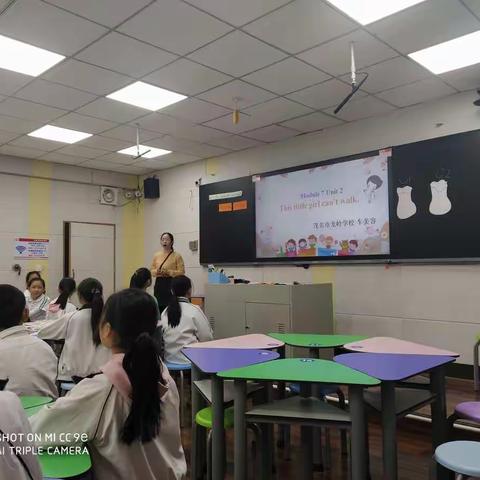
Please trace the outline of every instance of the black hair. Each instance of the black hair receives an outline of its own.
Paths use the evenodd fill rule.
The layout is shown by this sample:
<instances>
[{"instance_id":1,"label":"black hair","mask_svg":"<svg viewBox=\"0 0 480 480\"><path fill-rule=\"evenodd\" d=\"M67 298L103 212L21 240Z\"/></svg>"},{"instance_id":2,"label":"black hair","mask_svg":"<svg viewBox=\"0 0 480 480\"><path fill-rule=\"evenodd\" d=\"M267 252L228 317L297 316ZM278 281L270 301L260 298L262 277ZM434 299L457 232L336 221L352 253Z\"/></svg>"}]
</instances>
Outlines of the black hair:
<instances>
[{"instance_id":1,"label":"black hair","mask_svg":"<svg viewBox=\"0 0 480 480\"><path fill-rule=\"evenodd\" d=\"M160 427L161 405L160 401L159 382L164 383L162 375L162 365L159 358L155 341L153 337L157 324L157 308L154 298L144 291L137 289L126 289L110 296L105 305L103 321L109 323L112 329L117 335L119 343L115 346L124 351L123 367L129 378L132 387L130 412L123 426L121 434L121 441L129 445L138 439L143 443L151 441L158 434Z\"/></svg>"},{"instance_id":2,"label":"black hair","mask_svg":"<svg viewBox=\"0 0 480 480\"><path fill-rule=\"evenodd\" d=\"M91 309L91 317L92 339L96 346L100 345L99 325L104 305L103 298L103 286L99 281L93 278L86 278L77 287L78 294L87 304L84 306Z\"/></svg>"},{"instance_id":3,"label":"black hair","mask_svg":"<svg viewBox=\"0 0 480 480\"><path fill-rule=\"evenodd\" d=\"M40 281L45 291L46 285L44 279L43 279L40 277L35 277L30 279L27 284L27 288L31 288L29 287L36 281Z\"/></svg>"},{"instance_id":4,"label":"black hair","mask_svg":"<svg viewBox=\"0 0 480 480\"><path fill-rule=\"evenodd\" d=\"M382 186L383 182L381 178L377 175L371 175L367 180L367 186L370 181L376 185L376 189L380 188Z\"/></svg>"},{"instance_id":5,"label":"black hair","mask_svg":"<svg viewBox=\"0 0 480 480\"><path fill-rule=\"evenodd\" d=\"M171 243L171 248L173 252L174 238L174 237L172 233L168 232L163 232L160 237L160 240L164 235L168 235L170 237Z\"/></svg>"},{"instance_id":6,"label":"black hair","mask_svg":"<svg viewBox=\"0 0 480 480\"><path fill-rule=\"evenodd\" d=\"M0 330L1 330L16 326L20 324L22 319L22 316L26 306L26 300L24 294L14 286L3 284L0 287Z\"/></svg>"},{"instance_id":7,"label":"black hair","mask_svg":"<svg viewBox=\"0 0 480 480\"><path fill-rule=\"evenodd\" d=\"M171 328L175 328L179 325L181 317L181 308L177 297L184 297L187 293L192 287L191 281L186 275L181 275L176 277L172 278L171 284L171 288L172 296L168 305L167 314L168 319L168 323Z\"/></svg>"},{"instance_id":8,"label":"black hair","mask_svg":"<svg viewBox=\"0 0 480 480\"><path fill-rule=\"evenodd\" d=\"M38 271L31 271L27 273L25 281L27 286L29 282L31 277L34 275L37 277L35 278L41 278L41 273Z\"/></svg>"},{"instance_id":9,"label":"black hair","mask_svg":"<svg viewBox=\"0 0 480 480\"><path fill-rule=\"evenodd\" d=\"M130 283L130 288L134 288L145 289L148 283L152 281L152 275L149 269L145 268L138 268L134 273L131 278Z\"/></svg>"},{"instance_id":10,"label":"black hair","mask_svg":"<svg viewBox=\"0 0 480 480\"><path fill-rule=\"evenodd\" d=\"M60 294L55 302L55 304L59 305L61 310L65 310L66 305L71 295L75 292L76 288L76 283L74 279L69 277L64 277L59 283L58 287Z\"/></svg>"}]
</instances>

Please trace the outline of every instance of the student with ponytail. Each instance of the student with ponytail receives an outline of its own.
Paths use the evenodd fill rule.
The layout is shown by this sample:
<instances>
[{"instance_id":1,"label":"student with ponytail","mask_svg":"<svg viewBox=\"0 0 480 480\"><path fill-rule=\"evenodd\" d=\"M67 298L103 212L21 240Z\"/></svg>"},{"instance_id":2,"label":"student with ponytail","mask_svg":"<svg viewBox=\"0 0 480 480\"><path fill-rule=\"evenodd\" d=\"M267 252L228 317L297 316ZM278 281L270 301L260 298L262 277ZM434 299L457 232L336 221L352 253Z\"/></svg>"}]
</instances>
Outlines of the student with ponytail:
<instances>
[{"instance_id":1,"label":"student with ponytail","mask_svg":"<svg viewBox=\"0 0 480 480\"><path fill-rule=\"evenodd\" d=\"M109 351L101 345L99 331L100 320L103 308L103 288L101 283L93 278L86 278L77 287L78 297L81 307L71 315L65 315L45 326L39 330L38 337L47 340L66 340L60 357L58 367L58 380L80 379L99 372L100 367L111 357Z\"/></svg>"},{"instance_id":2,"label":"student with ponytail","mask_svg":"<svg viewBox=\"0 0 480 480\"><path fill-rule=\"evenodd\" d=\"M72 296L76 289L76 283L74 279L69 277L64 277L60 282L58 288L59 296L49 304L46 314L46 320L57 320L63 315L72 313L77 310L76 306L69 302L70 297Z\"/></svg>"},{"instance_id":3,"label":"student with ponytail","mask_svg":"<svg viewBox=\"0 0 480 480\"><path fill-rule=\"evenodd\" d=\"M190 303L192 288L191 280L183 275L172 278L171 287L172 295L167 308L163 311L159 325L163 330L163 338L165 349L165 361L173 363L189 363L185 356L181 353L181 349L192 343L202 342L212 340L213 337L209 322L202 310L197 306Z\"/></svg>"},{"instance_id":4,"label":"student with ponytail","mask_svg":"<svg viewBox=\"0 0 480 480\"><path fill-rule=\"evenodd\" d=\"M157 325L156 315L157 307L152 297L139 289L127 289L112 295L106 304L100 330L101 343L112 351L113 355L110 361L102 367L100 374L83 380L71 390L68 395L45 407L30 419L34 433L50 434L53 439L65 431L86 434L95 478L99 480L155 480L159 479L178 480L186 478L186 464L181 441L178 411L179 405L179 395L174 382L157 354L153 334ZM42 435L46 443L48 436Z\"/></svg>"}]
</instances>

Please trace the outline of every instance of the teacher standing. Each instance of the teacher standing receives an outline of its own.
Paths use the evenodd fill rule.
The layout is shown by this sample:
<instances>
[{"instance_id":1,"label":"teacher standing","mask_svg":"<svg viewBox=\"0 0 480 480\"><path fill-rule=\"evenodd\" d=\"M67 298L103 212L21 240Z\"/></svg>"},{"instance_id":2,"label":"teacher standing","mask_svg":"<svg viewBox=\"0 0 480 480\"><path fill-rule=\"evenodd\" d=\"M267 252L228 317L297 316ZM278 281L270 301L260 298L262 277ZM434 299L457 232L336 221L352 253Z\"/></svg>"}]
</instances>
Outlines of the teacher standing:
<instances>
[{"instance_id":1,"label":"teacher standing","mask_svg":"<svg viewBox=\"0 0 480 480\"><path fill-rule=\"evenodd\" d=\"M173 277L185 274L184 262L182 256L173 250L174 238L170 232L166 232L161 235L160 240L162 249L154 255L151 268L152 276L156 278L154 289L154 295L158 302L160 313L167 307L172 295L171 288L171 281Z\"/></svg>"}]
</instances>

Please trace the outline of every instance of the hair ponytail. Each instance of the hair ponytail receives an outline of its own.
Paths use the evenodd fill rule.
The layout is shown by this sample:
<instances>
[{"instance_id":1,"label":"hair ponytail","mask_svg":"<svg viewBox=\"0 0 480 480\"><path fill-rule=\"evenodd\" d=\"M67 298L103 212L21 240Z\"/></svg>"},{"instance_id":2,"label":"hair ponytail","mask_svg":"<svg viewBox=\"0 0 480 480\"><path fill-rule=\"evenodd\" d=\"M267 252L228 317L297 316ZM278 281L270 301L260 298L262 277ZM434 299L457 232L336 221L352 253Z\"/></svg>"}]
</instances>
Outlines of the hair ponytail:
<instances>
[{"instance_id":1,"label":"hair ponytail","mask_svg":"<svg viewBox=\"0 0 480 480\"><path fill-rule=\"evenodd\" d=\"M68 300L73 293L75 292L76 288L76 283L74 279L69 277L66 277L61 280L59 284L59 288L60 294L54 304L59 305L61 310L65 310Z\"/></svg>"},{"instance_id":2,"label":"hair ponytail","mask_svg":"<svg viewBox=\"0 0 480 480\"><path fill-rule=\"evenodd\" d=\"M152 275L149 269L145 268L138 268L134 273L131 278L130 283L130 288L135 288L144 289L150 286L152 279Z\"/></svg>"},{"instance_id":3,"label":"hair ponytail","mask_svg":"<svg viewBox=\"0 0 480 480\"><path fill-rule=\"evenodd\" d=\"M167 311L168 323L171 328L175 328L179 325L181 317L181 307L177 297L184 297L188 292L192 288L191 281L188 277L184 275L179 275L181 276L174 277L171 282L171 286L172 296L168 305Z\"/></svg>"},{"instance_id":4,"label":"hair ponytail","mask_svg":"<svg viewBox=\"0 0 480 480\"><path fill-rule=\"evenodd\" d=\"M103 286L99 281L93 278L87 278L78 285L78 294L86 302L86 307L91 308L91 318L92 340L97 347L101 342L100 340L99 325L104 305L103 298Z\"/></svg>"}]
</instances>

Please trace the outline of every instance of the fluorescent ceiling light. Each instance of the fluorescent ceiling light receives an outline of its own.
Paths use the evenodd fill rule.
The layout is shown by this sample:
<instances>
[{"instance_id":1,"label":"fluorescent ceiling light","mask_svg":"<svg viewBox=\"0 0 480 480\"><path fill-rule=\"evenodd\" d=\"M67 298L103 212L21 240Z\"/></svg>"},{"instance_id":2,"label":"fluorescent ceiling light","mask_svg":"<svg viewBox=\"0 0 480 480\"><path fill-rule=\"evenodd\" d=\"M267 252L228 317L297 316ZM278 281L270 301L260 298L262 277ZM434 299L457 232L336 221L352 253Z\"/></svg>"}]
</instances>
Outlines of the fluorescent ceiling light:
<instances>
[{"instance_id":1,"label":"fluorescent ceiling light","mask_svg":"<svg viewBox=\"0 0 480 480\"><path fill-rule=\"evenodd\" d=\"M180 101L186 98L186 96L142 82L138 81L108 95L107 98L113 99L122 102L153 111L155 111Z\"/></svg>"},{"instance_id":2,"label":"fluorescent ceiling light","mask_svg":"<svg viewBox=\"0 0 480 480\"><path fill-rule=\"evenodd\" d=\"M327 0L333 5L361 24L364 25L371 23L422 2L426 0Z\"/></svg>"},{"instance_id":3,"label":"fluorescent ceiling light","mask_svg":"<svg viewBox=\"0 0 480 480\"><path fill-rule=\"evenodd\" d=\"M475 64L480 62L480 29L479 31L459 37L449 41L409 54L411 58L435 74L439 74L454 70Z\"/></svg>"},{"instance_id":4,"label":"fluorescent ceiling light","mask_svg":"<svg viewBox=\"0 0 480 480\"><path fill-rule=\"evenodd\" d=\"M28 134L30 136L65 143L72 144L89 137L93 134L67 129L58 127L50 125L46 125Z\"/></svg>"},{"instance_id":5,"label":"fluorescent ceiling light","mask_svg":"<svg viewBox=\"0 0 480 480\"><path fill-rule=\"evenodd\" d=\"M32 76L38 76L56 64L63 60L65 56L54 53L4 36L0 35L0 68L13 71Z\"/></svg>"},{"instance_id":6,"label":"fluorescent ceiling light","mask_svg":"<svg viewBox=\"0 0 480 480\"><path fill-rule=\"evenodd\" d=\"M143 145L139 145L137 149L137 145L132 146L119 151L117 153L128 155L136 157L137 156L141 156L141 158L151 159L160 156L171 153L171 151L166 150Z\"/></svg>"}]
</instances>

